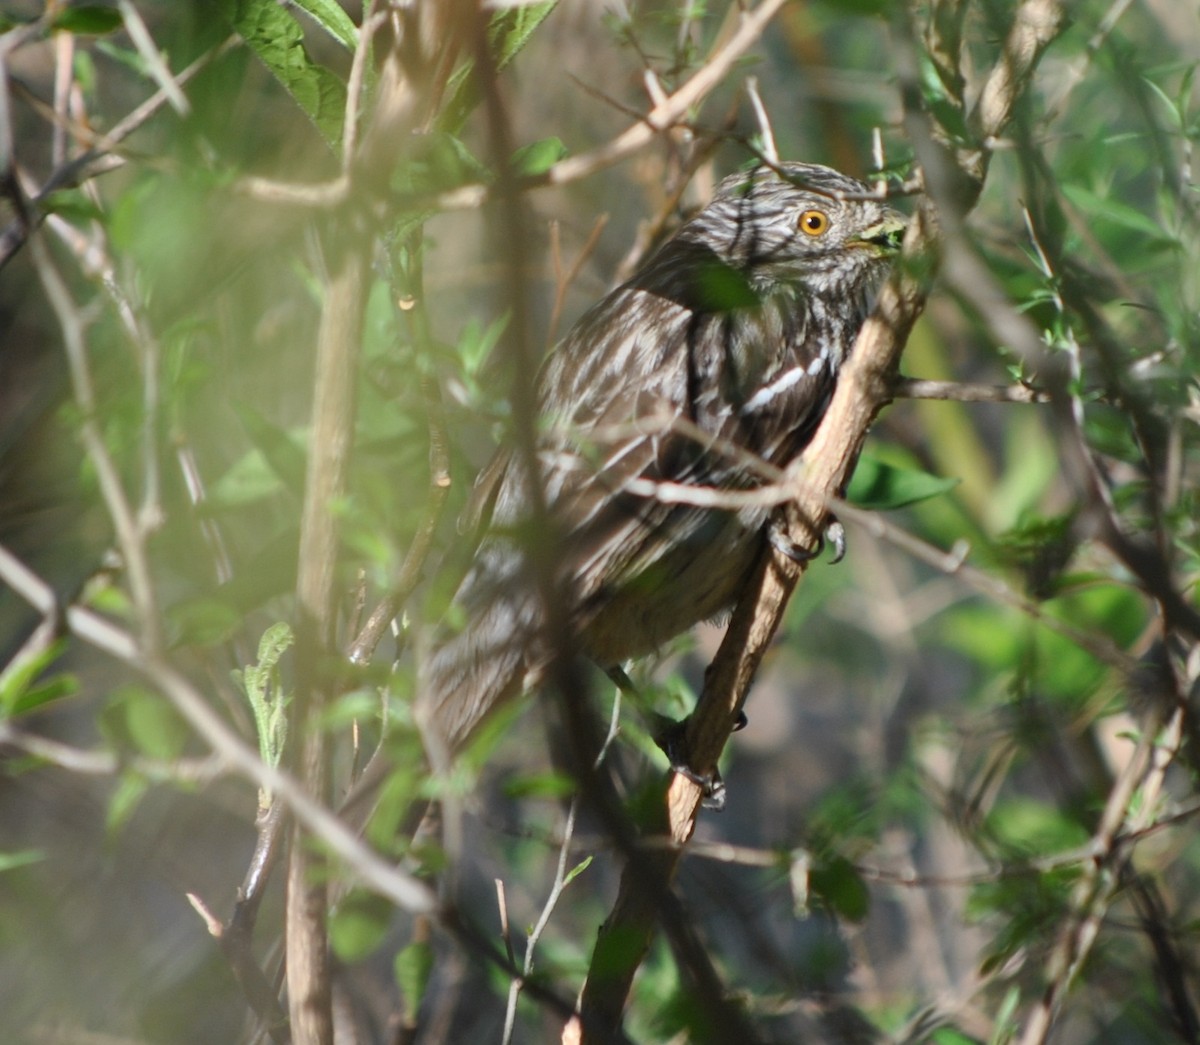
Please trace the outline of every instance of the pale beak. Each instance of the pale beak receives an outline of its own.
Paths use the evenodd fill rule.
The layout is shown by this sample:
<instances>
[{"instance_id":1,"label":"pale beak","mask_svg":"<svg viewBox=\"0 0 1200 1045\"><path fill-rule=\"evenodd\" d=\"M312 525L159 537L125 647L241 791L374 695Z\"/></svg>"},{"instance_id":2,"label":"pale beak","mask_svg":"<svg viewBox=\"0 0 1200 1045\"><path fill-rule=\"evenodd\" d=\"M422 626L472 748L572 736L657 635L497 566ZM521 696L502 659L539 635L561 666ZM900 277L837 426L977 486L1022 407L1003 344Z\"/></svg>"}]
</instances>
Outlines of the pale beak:
<instances>
[{"instance_id":1,"label":"pale beak","mask_svg":"<svg viewBox=\"0 0 1200 1045\"><path fill-rule=\"evenodd\" d=\"M872 248L882 254L894 254L899 252L907 226L906 220L898 214L890 214L880 222L861 231L854 239L849 241L849 245L860 245Z\"/></svg>"}]
</instances>

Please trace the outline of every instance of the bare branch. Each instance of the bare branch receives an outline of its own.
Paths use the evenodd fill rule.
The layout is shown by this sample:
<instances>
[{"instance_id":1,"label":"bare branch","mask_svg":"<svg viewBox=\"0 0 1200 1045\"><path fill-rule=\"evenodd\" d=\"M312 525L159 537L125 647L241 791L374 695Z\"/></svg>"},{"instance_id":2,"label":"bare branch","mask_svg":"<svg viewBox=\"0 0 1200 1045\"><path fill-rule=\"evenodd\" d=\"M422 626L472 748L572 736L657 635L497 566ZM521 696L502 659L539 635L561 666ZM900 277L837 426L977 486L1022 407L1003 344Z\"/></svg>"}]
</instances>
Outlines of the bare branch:
<instances>
[{"instance_id":1,"label":"bare branch","mask_svg":"<svg viewBox=\"0 0 1200 1045\"><path fill-rule=\"evenodd\" d=\"M85 337L88 321L77 306L41 239L36 237L32 243L33 259L44 290L60 324L75 399L81 412L80 433L86 451L96 470L101 491L116 531L118 543L130 581L131 595L137 611L142 643L150 650L158 649L160 624L156 595L144 553L142 532L125 492L119 470L106 445L98 422L97 405Z\"/></svg>"},{"instance_id":2,"label":"bare branch","mask_svg":"<svg viewBox=\"0 0 1200 1045\"><path fill-rule=\"evenodd\" d=\"M993 385L910 378L899 378L894 385L894 394L896 398L939 400L976 403L981 402L1006 403L1042 403L1050 401L1046 393L1027 385Z\"/></svg>"},{"instance_id":3,"label":"bare branch","mask_svg":"<svg viewBox=\"0 0 1200 1045\"><path fill-rule=\"evenodd\" d=\"M151 75L170 104L181 117L190 114L190 106L178 83L165 63L144 22L130 0L119 0L118 6L126 31Z\"/></svg>"},{"instance_id":4,"label":"bare branch","mask_svg":"<svg viewBox=\"0 0 1200 1045\"><path fill-rule=\"evenodd\" d=\"M126 757L107 750L88 750L22 730L7 719L0 719L0 744L7 744L49 764L73 773L88 776L112 776L129 769L151 780L193 783L207 783L227 773L227 768L223 760L213 757L164 761L138 756Z\"/></svg>"}]
</instances>

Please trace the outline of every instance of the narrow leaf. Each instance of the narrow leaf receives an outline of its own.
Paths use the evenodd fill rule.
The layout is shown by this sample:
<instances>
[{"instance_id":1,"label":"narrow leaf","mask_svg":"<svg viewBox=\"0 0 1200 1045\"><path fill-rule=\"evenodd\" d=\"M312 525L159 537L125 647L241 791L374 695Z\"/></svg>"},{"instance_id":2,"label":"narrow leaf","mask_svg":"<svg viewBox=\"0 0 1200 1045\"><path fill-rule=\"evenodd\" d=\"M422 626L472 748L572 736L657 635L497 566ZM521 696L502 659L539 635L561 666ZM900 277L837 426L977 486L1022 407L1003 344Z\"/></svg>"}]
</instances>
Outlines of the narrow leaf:
<instances>
[{"instance_id":1,"label":"narrow leaf","mask_svg":"<svg viewBox=\"0 0 1200 1045\"><path fill-rule=\"evenodd\" d=\"M358 30L354 23L339 4L334 0L295 0L296 5L304 10L331 36L352 52L356 49L358 41Z\"/></svg>"},{"instance_id":2,"label":"narrow leaf","mask_svg":"<svg viewBox=\"0 0 1200 1045\"><path fill-rule=\"evenodd\" d=\"M936 497L959 485L960 479L942 477L914 469L900 468L864 454L860 460L848 488L846 499L860 507L872 510L892 510Z\"/></svg>"},{"instance_id":3,"label":"narrow leaf","mask_svg":"<svg viewBox=\"0 0 1200 1045\"><path fill-rule=\"evenodd\" d=\"M122 23L120 12L115 8L96 5L82 5L62 8L54 18L51 28L55 30L91 35L104 35L119 29Z\"/></svg>"}]
</instances>

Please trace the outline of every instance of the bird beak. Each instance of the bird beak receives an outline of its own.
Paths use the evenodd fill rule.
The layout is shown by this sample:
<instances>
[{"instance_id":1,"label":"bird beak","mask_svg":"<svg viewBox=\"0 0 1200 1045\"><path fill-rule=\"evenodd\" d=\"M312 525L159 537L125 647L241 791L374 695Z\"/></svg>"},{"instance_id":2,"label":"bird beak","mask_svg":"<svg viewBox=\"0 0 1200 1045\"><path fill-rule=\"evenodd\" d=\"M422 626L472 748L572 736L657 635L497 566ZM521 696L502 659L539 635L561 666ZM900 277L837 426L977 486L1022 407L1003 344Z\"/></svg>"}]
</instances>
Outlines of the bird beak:
<instances>
[{"instance_id":1,"label":"bird beak","mask_svg":"<svg viewBox=\"0 0 1200 1045\"><path fill-rule=\"evenodd\" d=\"M882 221L863 230L850 242L870 248L880 254L888 255L898 253L900 249L908 223L898 214L891 214Z\"/></svg>"}]
</instances>

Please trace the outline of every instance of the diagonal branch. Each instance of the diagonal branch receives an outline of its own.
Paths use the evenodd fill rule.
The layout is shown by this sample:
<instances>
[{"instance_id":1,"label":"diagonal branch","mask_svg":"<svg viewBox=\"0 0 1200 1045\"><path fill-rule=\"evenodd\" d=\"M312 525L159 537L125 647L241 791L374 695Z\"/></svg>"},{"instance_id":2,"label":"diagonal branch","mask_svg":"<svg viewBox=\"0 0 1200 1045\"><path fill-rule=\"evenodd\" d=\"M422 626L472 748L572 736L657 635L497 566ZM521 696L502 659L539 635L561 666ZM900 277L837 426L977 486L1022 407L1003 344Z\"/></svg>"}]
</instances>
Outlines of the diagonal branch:
<instances>
[{"instance_id":1,"label":"diagonal branch","mask_svg":"<svg viewBox=\"0 0 1200 1045\"><path fill-rule=\"evenodd\" d=\"M840 375L836 393L813 442L790 478L798 484L792 538L809 549L817 546L828 511L828 502L848 479L873 418L890 399L893 375L907 336L924 305L925 289L903 262L885 288ZM771 549L762 558L756 572L735 609L719 651L707 673L704 690L688 723L686 743L689 764L701 773L714 767L741 710L751 681L780 624L790 597L805 568ZM646 902L647 888L629 868L623 876L618 898L600 933L595 953L616 951L624 962L613 967L594 960L580 1006L584 1026L617 1027L634 974L650 944L656 915ZM666 797L670 847L664 850L656 867L666 882L672 879L685 845L691 837L703 795L700 786L680 775L671 777ZM906 240L903 258L910 260L925 251L930 244L929 219L924 216L913 223Z\"/></svg>"}]
</instances>

